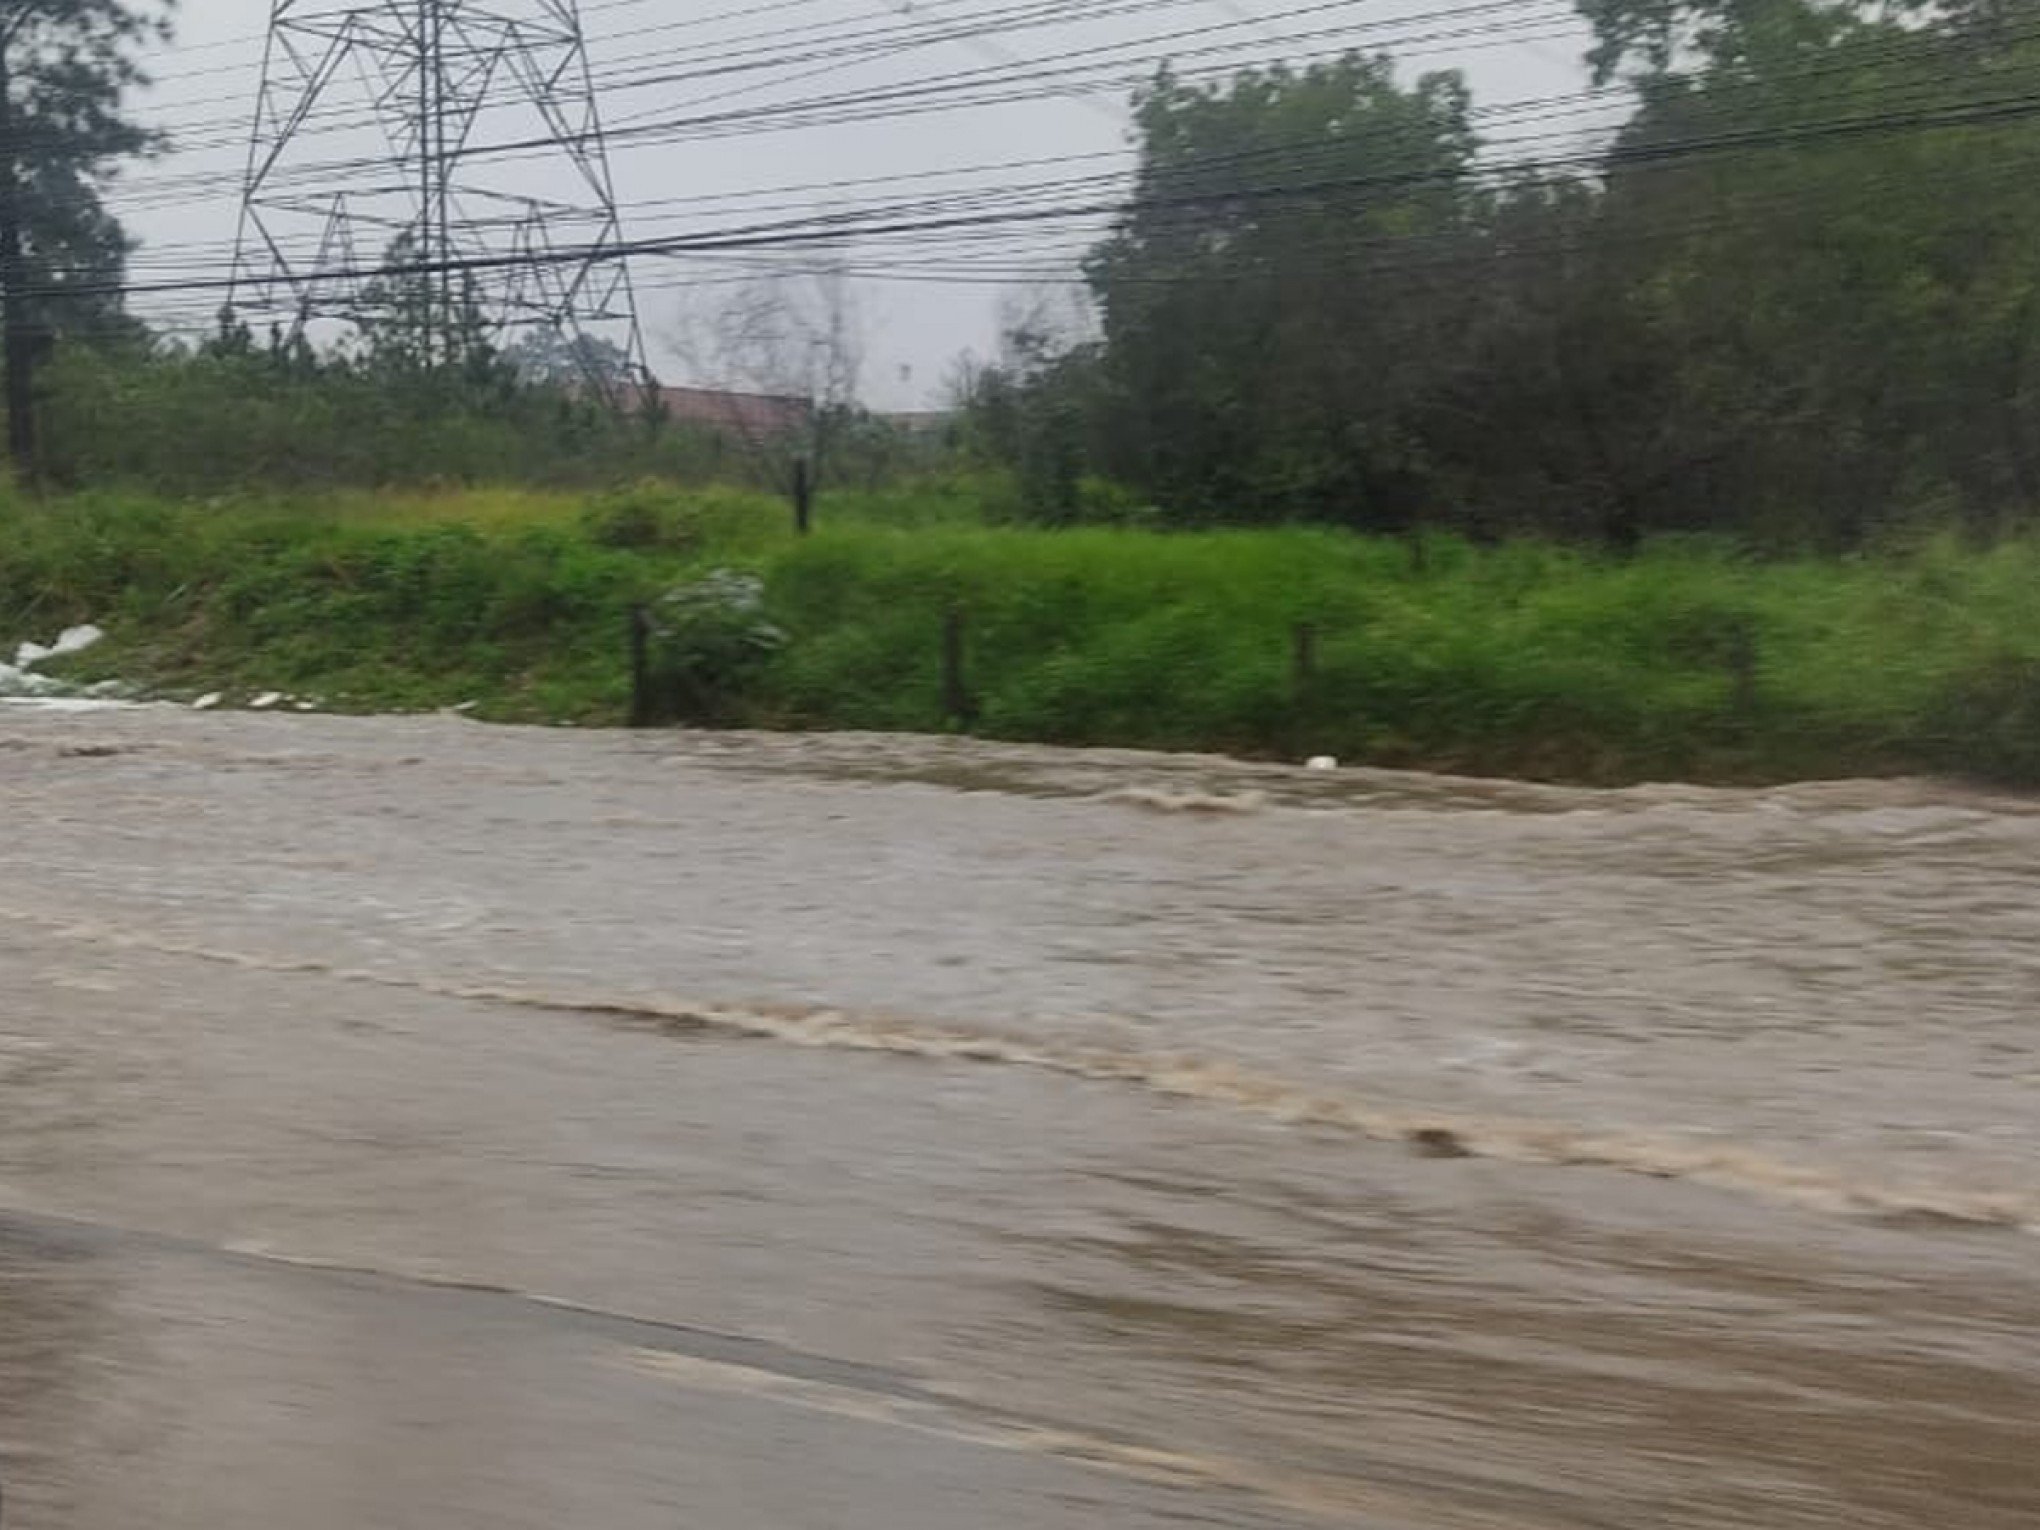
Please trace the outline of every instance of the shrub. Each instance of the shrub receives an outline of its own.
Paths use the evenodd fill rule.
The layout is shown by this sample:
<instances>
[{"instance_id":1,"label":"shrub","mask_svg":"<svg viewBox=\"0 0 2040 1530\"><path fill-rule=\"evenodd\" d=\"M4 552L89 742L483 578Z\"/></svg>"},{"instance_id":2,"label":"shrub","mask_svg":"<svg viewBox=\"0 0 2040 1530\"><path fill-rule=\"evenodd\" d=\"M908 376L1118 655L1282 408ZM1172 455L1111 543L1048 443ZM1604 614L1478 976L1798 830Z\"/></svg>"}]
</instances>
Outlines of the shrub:
<instances>
[{"instance_id":1,"label":"shrub","mask_svg":"<svg viewBox=\"0 0 2040 1530\"><path fill-rule=\"evenodd\" d=\"M596 498L582 514L582 528L588 539L599 546L622 550L645 550L659 548L683 552L695 550L702 541L701 527L686 502L670 489L655 483L643 483Z\"/></svg>"},{"instance_id":2,"label":"shrub","mask_svg":"<svg viewBox=\"0 0 2040 1530\"><path fill-rule=\"evenodd\" d=\"M697 580L668 591L648 611L655 707L679 720L708 725L731 722L752 678L785 643L785 633L764 615L764 584L756 575L718 568Z\"/></svg>"}]
</instances>

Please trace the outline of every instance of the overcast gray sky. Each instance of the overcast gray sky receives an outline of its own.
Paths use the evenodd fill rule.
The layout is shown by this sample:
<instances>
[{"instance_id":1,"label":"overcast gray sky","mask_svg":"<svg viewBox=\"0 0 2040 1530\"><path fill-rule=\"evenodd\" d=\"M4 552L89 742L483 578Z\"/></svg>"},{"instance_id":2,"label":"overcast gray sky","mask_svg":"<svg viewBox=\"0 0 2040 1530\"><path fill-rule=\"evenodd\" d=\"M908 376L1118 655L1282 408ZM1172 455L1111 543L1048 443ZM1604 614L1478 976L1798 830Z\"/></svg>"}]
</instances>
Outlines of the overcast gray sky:
<instances>
[{"instance_id":1,"label":"overcast gray sky","mask_svg":"<svg viewBox=\"0 0 2040 1530\"><path fill-rule=\"evenodd\" d=\"M1346 46L1389 49L1407 73L1462 68L1497 136L1585 129L1609 114L1533 105L1582 90L1581 31L1562 0L1097 0L1086 7L1046 0L581 0L582 18L607 125L624 131L611 154L628 237L662 236L781 219L849 201L862 204L984 187L1038 186L1125 170L1128 132L1124 87L1166 55L1188 69L1320 57ZM127 176L113 203L145 245L135 264L136 280L223 271L232 241L271 0L186 0L175 44L150 60L159 82L142 105L182 142L176 154ZM993 346L999 298L1029 272L1067 271L1094 228L1024 224L975 241L864 239L841 255L856 271L855 300L866 343L865 396L883 408L933 403L956 355ZM660 130L670 119L911 84L956 71L984 71L988 84L1010 69L1106 65L1082 81L1086 91L869 121L678 137ZM711 304L746 265L696 256L639 259L632 267L656 371L682 382L687 365L669 341L683 305ZM323 164L377 152L381 140L338 131L306 141L313 191ZM558 167L535 162L500 169L517 192L559 195ZM161 298L137 305L195 325L218 298ZM533 125L506 119L479 127L478 140L521 143ZM877 177L918 178L823 190L791 189ZM1063 156L1095 156L1037 168L983 168ZM497 10L536 9L540 0L487 0ZM993 14L1000 24L969 37L952 35ZM1079 194L1095 198L1110 182L1085 182ZM348 0L316 0L320 9L343 9Z\"/></svg>"}]
</instances>

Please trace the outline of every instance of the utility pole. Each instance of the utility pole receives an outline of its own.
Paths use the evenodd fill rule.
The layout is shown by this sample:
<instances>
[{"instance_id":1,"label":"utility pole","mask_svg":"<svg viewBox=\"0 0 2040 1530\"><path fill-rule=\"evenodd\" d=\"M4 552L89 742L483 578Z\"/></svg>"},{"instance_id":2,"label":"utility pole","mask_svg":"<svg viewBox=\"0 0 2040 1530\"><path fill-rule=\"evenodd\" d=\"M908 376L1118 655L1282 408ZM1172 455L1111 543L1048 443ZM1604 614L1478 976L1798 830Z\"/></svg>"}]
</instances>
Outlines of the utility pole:
<instances>
[{"instance_id":1,"label":"utility pole","mask_svg":"<svg viewBox=\"0 0 2040 1530\"><path fill-rule=\"evenodd\" d=\"M421 344L427 368L456 361L460 338L453 289L448 113L455 108L449 97L445 36L447 13L446 0L418 0L416 17L418 94L415 127L418 151L419 203L415 256L423 270L418 285L422 309Z\"/></svg>"},{"instance_id":2,"label":"utility pole","mask_svg":"<svg viewBox=\"0 0 2040 1530\"><path fill-rule=\"evenodd\" d=\"M438 320L434 299L440 278L431 269L438 225L433 196L435 150L434 141L440 104L437 97L437 50L434 43L438 13L437 0L418 0L416 23L418 94L415 128L418 146L419 204L415 257L426 269L418 285L421 319L419 341L425 367L430 370L438 361Z\"/></svg>"},{"instance_id":3,"label":"utility pole","mask_svg":"<svg viewBox=\"0 0 2040 1530\"><path fill-rule=\"evenodd\" d=\"M506 342L523 330L559 334L580 358L599 354L580 342L600 340L627 358L626 379L582 361L587 389L620 405L650 381L579 0L270 0L269 42L255 106L229 298L236 313L269 315L296 331L313 322L356 327L381 317L366 301L395 287L412 310L418 356L429 369L456 364L476 322ZM330 122L361 122L361 141L339 152L326 136ZM352 255L357 231L373 229L398 243ZM383 270L398 247L406 252L400 267Z\"/></svg>"},{"instance_id":4,"label":"utility pole","mask_svg":"<svg viewBox=\"0 0 2040 1530\"><path fill-rule=\"evenodd\" d=\"M39 483L39 459L34 400L34 352L36 337L23 244L19 142L13 97L14 49L36 0L21 0L0 19L0 301L4 303L4 382L9 463L17 484L32 488Z\"/></svg>"}]
</instances>

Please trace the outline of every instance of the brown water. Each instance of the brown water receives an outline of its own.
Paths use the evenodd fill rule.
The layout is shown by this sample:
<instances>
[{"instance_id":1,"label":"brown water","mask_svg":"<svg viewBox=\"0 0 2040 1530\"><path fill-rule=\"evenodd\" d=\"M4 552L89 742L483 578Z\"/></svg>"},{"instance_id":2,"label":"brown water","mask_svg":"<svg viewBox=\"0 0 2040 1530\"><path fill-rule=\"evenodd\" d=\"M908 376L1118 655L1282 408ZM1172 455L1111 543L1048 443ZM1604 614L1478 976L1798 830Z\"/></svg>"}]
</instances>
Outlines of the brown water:
<instances>
[{"instance_id":1,"label":"brown water","mask_svg":"<svg viewBox=\"0 0 2040 1530\"><path fill-rule=\"evenodd\" d=\"M354 720L138 712L0 715L0 1465L10 1525L769 1525L2024 1526L2040 1521L2040 819L2028 804L1921 782L1608 793L912 739L625 736L489 729L448 719Z\"/></svg>"}]
</instances>

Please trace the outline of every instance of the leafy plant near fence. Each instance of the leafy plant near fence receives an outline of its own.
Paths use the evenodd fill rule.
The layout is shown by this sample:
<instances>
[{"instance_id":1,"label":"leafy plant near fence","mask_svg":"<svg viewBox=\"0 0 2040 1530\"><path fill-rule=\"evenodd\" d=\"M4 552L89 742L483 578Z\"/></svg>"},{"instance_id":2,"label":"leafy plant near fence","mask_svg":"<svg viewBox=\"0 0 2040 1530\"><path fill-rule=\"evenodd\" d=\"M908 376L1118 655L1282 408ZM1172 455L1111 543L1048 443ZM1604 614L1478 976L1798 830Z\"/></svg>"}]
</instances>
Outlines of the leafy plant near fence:
<instances>
[{"instance_id":1,"label":"leafy plant near fence","mask_svg":"<svg viewBox=\"0 0 2040 1530\"><path fill-rule=\"evenodd\" d=\"M764 581L755 574L720 567L695 580L673 588L641 610L648 653L634 712L639 721L665 720L717 726L739 720L761 673L786 641L786 633L766 615Z\"/></svg>"}]
</instances>

